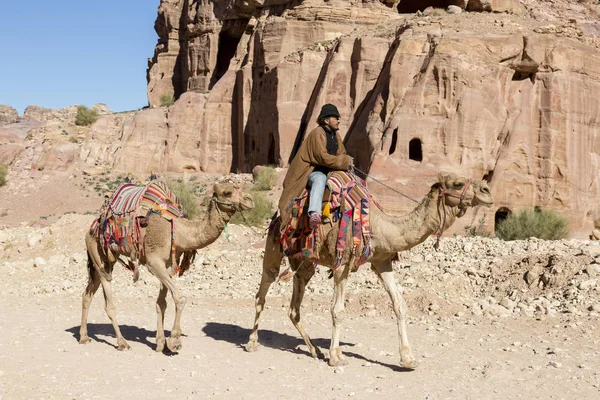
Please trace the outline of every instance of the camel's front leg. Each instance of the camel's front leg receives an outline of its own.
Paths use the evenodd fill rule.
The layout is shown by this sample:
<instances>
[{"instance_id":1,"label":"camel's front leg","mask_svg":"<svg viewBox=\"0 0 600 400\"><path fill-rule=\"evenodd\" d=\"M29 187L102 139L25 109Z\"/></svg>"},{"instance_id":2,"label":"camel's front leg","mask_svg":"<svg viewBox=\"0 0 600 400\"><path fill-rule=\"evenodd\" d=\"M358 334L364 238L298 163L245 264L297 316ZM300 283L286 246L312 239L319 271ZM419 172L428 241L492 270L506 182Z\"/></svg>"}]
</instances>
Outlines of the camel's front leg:
<instances>
[{"instance_id":1,"label":"camel's front leg","mask_svg":"<svg viewBox=\"0 0 600 400\"><path fill-rule=\"evenodd\" d=\"M398 291L395 280L391 260L379 263L372 263L372 267L380 279L391 299L394 311L396 315L400 340L400 366L414 370L417 366L417 361L413 355L409 344L406 327L406 320L407 308L406 303L402 296Z\"/></svg>"},{"instance_id":2,"label":"camel's front leg","mask_svg":"<svg viewBox=\"0 0 600 400\"><path fill-rule=\"evenodd\" d=\"M294 276L293 294L288 315L294 325L304 340L313 358L323 359L324 356L320 349L312 343L301 322L301 316L300 311L301 305L305 292L306 285L315 273L315 269L310 266L311 262L300 265L301 261L293 260L290 264L298 264L292 266L292 269L297 272Z\"/></svg>"},{"instance_id":3,"label":"camel's front leg","mask_svg":"<svg viewBox=\"0 0 600 400\"><path fill-rule=\"evenodd\" d=\"M260 286L255 298L255 320L253 328L249 336L249 340L244 349L249 352L257 351L258 347L258 332L259 320L266 300L266 296L271 285L277 278L283 256L279 243L276 243L273 239L272 235L268 235L267 238L265 248L265 254L263 260L263 268Z\"/></svg>"},{"instance_id":4,"label":"camel's front leg","mask_svg":"<svg viewBox=\"0 0 600 400\"><path fill-rule=\"evenodd\" d=\"M156 302L157 322L156 345L156 351L161 353L164 349L165 343L166 342L164 332L164 318L167 306L166 296L168 289L166 286L161 283L159 294Z\"/></svg>"},{"instance_id":5,"label":"camel's front leg","mask_svg":"<svg viewBox=\"0 0 600 400\"><path fill-rule=\"evenodd\" d=\"M122 334L116 320L116 308L113 301L113 298L111 282L106 279L102 274L99 274L100 279L103 289L104 296L105 300L105 310L113 325L117 339L117 348L119 351L126 350L130 349L130 346L125 339Z\"/></svg>"},{"instance_id":6,"label":"camel's front leg","mask_svg":"<svg viewBox=\"0 0 600 400\"><path fill-rule=\"evenodd\" d=\"M342 324L345 318L345 304L346 287L348 275L350 269L350 265L343 265L334 271L334 292L331 310L333 324L332 333L332 337L330 345L330 354L329 365L332 366L342 365L347 363L339 347Z\"/></svg>"},{"instance_id":7,"label":"camel's front leg","mask_svg":"<svg viewBox=\"0 0 600 400\"><path fill-rule=\"evenodd\" d=\"M89 280L87 286L82 295L82 313L80 329L80 336L79 343L82 344L89 343L91 340L88 335L87 326L87 321L89 310L93 297L100 285L100 281L99 274L96 270L92 263L91 256L88 255Z\"/></svg>"},{"instance_id":8,"label":"camel's front leg","mask_svg":"<svg viewBox=\"0 0 600 400\"><path fill-rule=\"evenodd\" d=\"M154 275L158 278L161 283L161 292L162 290L162 286L166 287L171 293L175 306L175 318L173 328L170 337L166 340L166 344L170 351L175 352L182 348L181 339L181 328L180 324L182 312L185 306L186 299L180 293L177 287L172 280L166 265L163 261L158 259L149 257L148 260L148 265ZM157 329L157 349L158 351L160 335L159 331L162 327L162 334L164 339L164 329L162 326L162 320L159 319Z\"/></svg>"}]
</instances>

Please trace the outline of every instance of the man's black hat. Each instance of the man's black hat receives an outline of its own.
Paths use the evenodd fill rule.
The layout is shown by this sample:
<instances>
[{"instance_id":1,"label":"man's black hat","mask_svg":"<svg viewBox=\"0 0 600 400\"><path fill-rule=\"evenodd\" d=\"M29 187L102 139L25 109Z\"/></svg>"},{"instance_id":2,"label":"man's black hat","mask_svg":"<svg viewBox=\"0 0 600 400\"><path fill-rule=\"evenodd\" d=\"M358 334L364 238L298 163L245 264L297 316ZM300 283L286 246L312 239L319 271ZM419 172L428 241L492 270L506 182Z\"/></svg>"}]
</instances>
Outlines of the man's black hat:
<instances>
[{"instance_id":1,"label":"man's black hat","mask_svg":"<svg viewBox=\"0 0 600 400\"><path fill-rule=\"evenodd\" d=\"M340 115L338 110L336 106L332 104L325 104L324 106L323 104L321 111L317 120L320 121L325 118L332 116L336 116L336 117L340 118Z\"/></svg>"}]
</instances>

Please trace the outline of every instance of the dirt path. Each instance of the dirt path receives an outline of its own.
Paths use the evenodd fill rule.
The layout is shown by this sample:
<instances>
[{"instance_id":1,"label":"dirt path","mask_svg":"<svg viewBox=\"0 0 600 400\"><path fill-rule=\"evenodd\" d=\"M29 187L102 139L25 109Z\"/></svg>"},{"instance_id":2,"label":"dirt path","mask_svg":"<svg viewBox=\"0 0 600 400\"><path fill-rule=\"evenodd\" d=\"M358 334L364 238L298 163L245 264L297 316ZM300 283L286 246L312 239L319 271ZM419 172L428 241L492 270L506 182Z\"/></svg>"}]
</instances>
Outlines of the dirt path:
<instances>
[{"instance_id":1,"label":"dirt path","mask_svg":"<svg viewBox=\"0 0 600 400\"><path fill-rule=\"evenodd\" d=\"M247 399L348 398L386 398L395 397L439 399L523 398L590 399L600 397L600 344L597 321L591 324L589 319L557 317L540 321L529 318L432 318L425 316L412 317L409 332L420 366L416 371L406 372L397 367L398 359L396 325L391 315L367 317L350 314L342 337L343 347L351 363L343 368L331 368L323 361L313 360L287 317L283 298L270 298L261 327L261 347L257 353L247 353L239 346L247 340L253 316L252 301L201 297L193 297L185 310L183 348L179 354L167 355L154 353L155 318L154 298L117 296L118 319L132 350L125 352L116 351L113 330L104 312L101 295L96 297L91 309L89 330L93 340L89 345L78 345L80 295L63 293L36 296L29 299L0 295L4 310L0 317L0 394L4 399L27 398L63 399L68 398L242 398ZM326 350L329 344L330 318L318 305L328 302L327 298L317 297L304 310L304 321L316 344ZM172 314L168 312L167 321L171 324Z\"/></svg>"}]
</instances>

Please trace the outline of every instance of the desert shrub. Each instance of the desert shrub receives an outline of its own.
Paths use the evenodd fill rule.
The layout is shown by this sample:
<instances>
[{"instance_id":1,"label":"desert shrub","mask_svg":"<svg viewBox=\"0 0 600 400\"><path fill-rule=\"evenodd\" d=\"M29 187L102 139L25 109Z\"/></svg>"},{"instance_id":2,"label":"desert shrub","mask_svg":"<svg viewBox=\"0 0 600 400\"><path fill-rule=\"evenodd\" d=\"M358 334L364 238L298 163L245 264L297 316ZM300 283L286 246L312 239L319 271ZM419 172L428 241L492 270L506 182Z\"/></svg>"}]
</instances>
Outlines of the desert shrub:
<instances>
[{"instance_id":1,"label":"desert shrub","mask_svg":"<svg viewBox=\"0 0 600 400\"><path fill-rule=\"evenodd\" d=\"M5 185L6 181L6 177L8 173L8 166L4 164L0 164L0 186L1 186Z\"/></svg>"},{"instance_id":2,"label":"desert shrub","mask_svg":"<svg viewBox=\"0 0 600 400\"><path fill-rule=\"evenodd\" d=\"M476 224L464 226L466 236L473 237L477 236L482 237L491 237L491 233L485 229L486 215L482 215Z\"/></svg>"},{"instance_id":3,"label":"desert shrub","mask_svg":"<svg viewBox=\"0 0 600 400\"><path fill-rule=\"evenodd\" d=\"M88 126L92 125L96 121L98 117L98 113L96 109L89 109L85 106L79 105L77 109L76 119L75 120L75 124L79 126Z\"/></svg>"},{"instance_id":4,"label":"desert shrub","mask_svg":"<svg viewBox=\"0 0 600 400\"><path fill-rule=\"evenodd\" d=\"M183 207L184 217L191 219L198 214L199 210L198 204L199 200L195 194L192 188L187 185L183 183L176 182L169 185L169 186L181 203Z\"/></svg>"},{"instance_id":5,"label":"desert shrub","mask_svg":"<svg viewBox=\"0 0 600 400\"><path fill-rule=\"evenodd\" d=\"M255 207L251 210L245 211L243 215L239 212L234 215L231 220L231 223L249 226L263 226L268 219L273 215L273 207L271 203L263 192L254 190L251 193L253 197Z\"/></svg>"},{"instance_id":6,"label":"desert shrub","mask_svg":"<svg viewBox=\"0 0 600 400\"><path fill-rule=\"evenodd\" d=\"M259 190L266 191L272 189L276 182L277 178L277 172L273 166L267 166L260 169L257 175L254 186L255 190Z\"/></svg>"},{"instance_id":7,"label":"desert shrub","mask_svg":"<svg viewBox=\"0 0 600 400\"><path fill-rule=\"evenodd\" d=\"M164 107L168 107L173 105L175 101L175 100L172 94L170 93L165 93L160 96L160 105Z\"/></svg>"},{"instance_id":8,"label":"desert shrub","mask_svg":"<svg viewBox=\"0 0 600 400\"><path fill-rule=\"evenodd\" d=\"M513 240L522 240L533 237L545 240L557 240L565 238L568 234L567 228L568 222L567 218L561 216L552 210L544 210L524 209L516 213L511 214L504 220L497 225L495 233L498 238L508 241Z\"/></svg>"}]
</instances>

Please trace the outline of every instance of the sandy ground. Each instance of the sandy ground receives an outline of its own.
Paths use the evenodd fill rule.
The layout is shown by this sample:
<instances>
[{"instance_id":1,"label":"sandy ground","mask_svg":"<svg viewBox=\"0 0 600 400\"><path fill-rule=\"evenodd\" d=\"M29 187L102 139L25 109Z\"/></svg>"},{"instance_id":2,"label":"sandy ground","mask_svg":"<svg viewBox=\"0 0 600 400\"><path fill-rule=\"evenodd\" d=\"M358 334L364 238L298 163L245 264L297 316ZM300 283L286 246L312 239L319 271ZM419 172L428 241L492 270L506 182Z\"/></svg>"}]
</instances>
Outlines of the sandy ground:
<instances>
[{"instance_id":1,"label":"sandy ground","mask_svg":"<svg viewBox=\"0 0 600 400\"><path fill-rule=\"evenodd\" d=\"M253 296L260 280L261 232L232 226L230 242L223 237L200 253L189 275L176 279L188 301L183 316L183 349L177 354L155 353L157 281L143 270L140 281L132 284L131 273L118 265L113 275L118 321L132 350L117 352L114 331L104 311L102 294L96 293L89 319L90 345L78 344L82 292L87 280L82 234L94 216L68 214L46 227L28 226L1 230L0 247L0 302L3 306L0 321L0 399L226 398L255 399L342 398L486 399L595 399L600 397L600 323L597 313L585 310L598 296L597 288L577 291L581 304L578 312L559 311L571 303L556 305L554 313L491 315L460 304L481 301L493 283L468 286L475 278L460 270L460 274L446 273L443 280L431 275L433 269L442 275L444 266L417 260L420 253L408 254L413 266L398 271L397 280L404 285L410 314L409 337L420 366L412 372L399 368L397 327L386 295L366 266L351 277L342 346L350 364L332 369L325 361L312 359L287 316L291 282L273 285L261 323L259 352L249 353L243 350L254 318ZM315 343L327 354L331 329L329 309L331 286L323 267L308 287L302 318ZM458 239L446 239L441 247L452 253ZM173 307L171 302L167 311L166 328L172 327ZM551 244L568 256L567 244ZM544 244L534 242L522 244L529 249ZM586 275L578 272L581 282L590 282ZM470 262L463 256L454 256L463 264ZM437 306L433 313L432 298Z\"/></svg>"},{"instance_id":2,"label":"sandy ground","mask_svg":"<svg viewBox=\"0 0 600 400\"><path fill-rule=\"evenodd\" d=\"M100 295L91 308L89 330L93 341L87 345L78 344L80 300L77 294L54 294L24 299L2 294L0 298L5 310L0 316L0 333L4 340L0 345L0 392L5 399L22 398L64 399L69 398L242 398L246 399L339 398L385 398L398 397L434 399L498 399L502 398L593 399L600 395L600 344L597 320L593 326L584 319L559 317L542 321L521 318L496 320L447 318L425 322L413 321L408 329L420 365L416 371L405 371L398 367L396 323L391 316L363 317L349 314L342 340L349 365L332 369L323 361L311 359L286 314L282 298L272 298L262 320L261 347L257 353L247 353L240 347L247 339L253 316L252 301L195 296L184 311L184 348L177 354L165 355L154 352L155 321L154 300L119 296L117 302L118 316L124 335L131 345L131 351L117 352L113 330L103 310ZM329 346L330 318L326 312L312 312L309 305L304 312L306 326L318 346L325 349Z\"/></svg>"}]
</instances>

